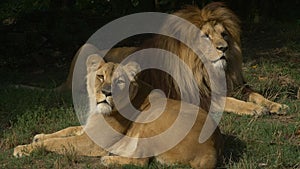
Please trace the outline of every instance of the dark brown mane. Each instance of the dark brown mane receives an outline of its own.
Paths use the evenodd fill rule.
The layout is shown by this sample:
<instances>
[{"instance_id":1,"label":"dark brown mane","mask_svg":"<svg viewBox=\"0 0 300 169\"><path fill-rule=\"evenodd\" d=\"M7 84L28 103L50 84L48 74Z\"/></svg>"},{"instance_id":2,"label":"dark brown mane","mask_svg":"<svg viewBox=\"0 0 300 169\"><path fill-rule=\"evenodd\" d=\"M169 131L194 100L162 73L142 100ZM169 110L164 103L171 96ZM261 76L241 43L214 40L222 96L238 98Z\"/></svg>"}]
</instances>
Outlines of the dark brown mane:
<instances>
[{"instance_id":1,"label":"dark brown mane","mask_svg":"<svg viewBox=\"0 0 300 169\"><path fill-rule=\"evenodd\" d=\"M213 21L217 21L215 22L221 23L225 26L227 30L236 41L237 39L240 46L240 21L238 17L228 8L227 7L224 3L220 2L215 2L207 5L201 10L201 17L204 22Z\"/></svg>"}]
</instances>

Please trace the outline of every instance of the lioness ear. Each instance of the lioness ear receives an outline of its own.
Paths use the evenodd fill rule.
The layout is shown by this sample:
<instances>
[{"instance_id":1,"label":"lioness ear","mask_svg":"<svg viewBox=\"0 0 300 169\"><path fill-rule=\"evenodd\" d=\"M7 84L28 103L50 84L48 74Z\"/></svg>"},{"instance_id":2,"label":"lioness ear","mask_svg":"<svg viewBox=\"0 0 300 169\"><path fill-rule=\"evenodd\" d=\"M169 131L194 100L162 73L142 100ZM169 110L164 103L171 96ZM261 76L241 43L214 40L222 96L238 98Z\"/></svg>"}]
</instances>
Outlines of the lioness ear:
<instances>
[{"instance_id":1,"label":"lioness ear","mask_svg":"<svg viewBox=\"0 0 300 169\"><path fill-rule=\"evenodd\" d=\"M89 56L88 57L86 63L87 68L87 72L96 71L99 67L100 66L105 63L105 62L102 57L97 54L93 54Z\"/></svg>"},{"instance_id":2,"label":"lioness ear","mask_svg":"<svg viewBox=\"0 0 300 169\"><path fill-rule=\"evenodd\" d=\"M134 80L135 75L141 71L140 65L137 63L133 61L131 61L127 63L124 67L125 70L128 75L128 76L131 81Z\"/></svg>"}]
</instances>

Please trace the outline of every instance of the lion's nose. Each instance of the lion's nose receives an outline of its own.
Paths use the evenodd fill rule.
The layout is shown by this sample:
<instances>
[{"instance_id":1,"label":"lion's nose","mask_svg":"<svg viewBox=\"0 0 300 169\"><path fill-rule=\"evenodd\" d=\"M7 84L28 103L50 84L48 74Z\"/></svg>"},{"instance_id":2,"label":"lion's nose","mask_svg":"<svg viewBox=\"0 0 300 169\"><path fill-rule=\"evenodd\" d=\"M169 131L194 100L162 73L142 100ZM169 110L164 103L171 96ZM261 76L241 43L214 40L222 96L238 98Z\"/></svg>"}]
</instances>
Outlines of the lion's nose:
<instances>
[{"instance_id":1,"label":"lion's nose","mask_svg":"<svg viewBox=\"0 0 300 169\"><path fill-rule=\"evenodd\" d=\"M219 50L223 52L226 52L228 48L228 46L226 45L220 45L216 48Z\"/></svg>"}]
</instances>

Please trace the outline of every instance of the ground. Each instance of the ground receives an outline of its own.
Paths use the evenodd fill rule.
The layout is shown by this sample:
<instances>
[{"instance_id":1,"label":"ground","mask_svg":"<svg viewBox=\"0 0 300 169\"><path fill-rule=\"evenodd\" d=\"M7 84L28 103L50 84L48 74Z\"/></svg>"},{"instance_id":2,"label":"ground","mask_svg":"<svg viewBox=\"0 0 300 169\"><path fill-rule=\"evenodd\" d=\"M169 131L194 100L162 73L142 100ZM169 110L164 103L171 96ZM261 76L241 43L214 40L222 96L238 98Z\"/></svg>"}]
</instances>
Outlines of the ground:
<instances>
[{"instance_id":1,"label":"ground","mask_svg":"<svg viewBox=\"0 0 300 169\"><path fill-rule=\"evenodd\" d=\"M69 126L79 124L72 105L72 101L69 94L59 94L48 91L34 91L22 89L14 89L8 86L21 83L41 86L50 88L61 83L66 76L72 56L83 42L97 29L97 25L90 24L96 21L81 22L80 18L71 21L66 24L58 25L65 22L62 17L58 24L54 25L32 21L0 27L2 50L0 73L1 82L0 93L0 168L107 168L100 165L100 158L81 157L72 152L65 155L58 155L46 152L42 149L31 156L17 159L12 156L12 151L15 146L31 142L34 135L38 133L50 133ZM256 90L268 98L275 101L289 105L290 109L286 115L265 115L261 117L255 117L241 116L224 113L220 126L221 130L225 137L225 145L224 160L219 163L219 168L270 168L300 168L300 54L300 25L295 22L288 22L270 21L270 23L256 25L243 23L242 43L243 45L244 65L243 69L248 82ZM148 168L169 168L153 161ZM88 25L93 25L86 30L82 30ZM126 166L122 168L137 168L132 166Z\"/></svg>"}]
</instances>

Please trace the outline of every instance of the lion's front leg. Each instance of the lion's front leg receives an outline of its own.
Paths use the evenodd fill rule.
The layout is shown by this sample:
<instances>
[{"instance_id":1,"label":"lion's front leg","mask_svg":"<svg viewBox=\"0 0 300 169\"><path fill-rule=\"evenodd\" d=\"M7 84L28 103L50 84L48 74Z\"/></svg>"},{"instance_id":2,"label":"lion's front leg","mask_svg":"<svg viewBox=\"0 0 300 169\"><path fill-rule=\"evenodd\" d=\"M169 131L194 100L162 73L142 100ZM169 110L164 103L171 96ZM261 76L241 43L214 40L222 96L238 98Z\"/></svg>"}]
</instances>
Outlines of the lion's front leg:
<instances>
[{"instance_id":1,"label":"lion's front leg","mask_svg":"<svg viewBox=\"0 0 300 169\"><path fill-rule=\"evenodd\" d=\"M257 104L251 102L247 102L230 97L226 97L225 111L224 109L224 111L233 113L241 115L254 115L259 116L264 114L268 112L268 110L264 107Z\"/></svg>"},{"instance_id":2,"label":"lion's front leg","mask_svg":"<svg viewBox=\"0 0 300 169\"><path fill-rule=\"evenodd\" d=\"M67 137L72 136L79 135L83 134L84 130L83 132L83 126L72 126L74 127L69 127L58 131L54 133L49 134L45 134L43 133L35 135L33 139L33 142L39 142L49 139L54 138Z\"/></svg>"},{"instance_id":3,"label":"lion's front leg","mask_svg":"<svg viewBox=\"0 0 300 169\"><path fill-rule=\"evenodd\" d=\"M76 155L89 156L103 156L108 155L108 152L96 144L89 138L87 134L83 134L78 136L74 136L61 138L54 138L45 140L41 142L35 142L31 144L26 145L22 145L15 147L13 155L16 157L20 157L28 155L39 148L43 147L46 151L53 152L58 154L75 153Z\"/></svg>"},{"instance_id":4,"label":"lion's front leg","mask_svg":"<svg viewBox=\"0 0 300 169\"><path fill-rule=\"evenodd\" d=\"M139 166L146 166L148 164L149 160L149 158L130 158L118 156L105 156L101 158L101 164L105 165L103 166L120 165L127 165L127 164Z\"/></svg>"},{"instance_id":5,"label":"lion's front leg","mask_svg":"<svg viewBox=\"0 0 300 169\"><path fill-rule=\"evenodd\" d=\"M289 108L288 106L284 104L280 104L275 102L273 102L265 98L261 95L257 93L253 92L252 92L250 93L249 94L248 101L252 102L265 107L269 110L270 113L284 115L282 114L286 114L286 112Z\"/></svg>"}]
</instances>

